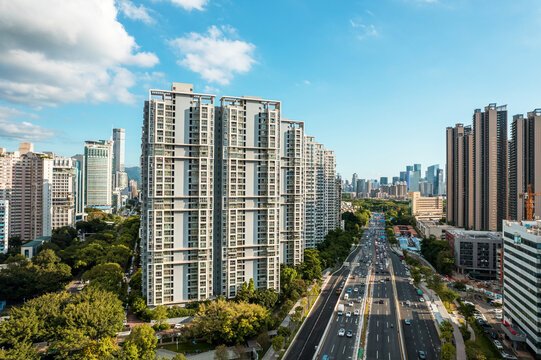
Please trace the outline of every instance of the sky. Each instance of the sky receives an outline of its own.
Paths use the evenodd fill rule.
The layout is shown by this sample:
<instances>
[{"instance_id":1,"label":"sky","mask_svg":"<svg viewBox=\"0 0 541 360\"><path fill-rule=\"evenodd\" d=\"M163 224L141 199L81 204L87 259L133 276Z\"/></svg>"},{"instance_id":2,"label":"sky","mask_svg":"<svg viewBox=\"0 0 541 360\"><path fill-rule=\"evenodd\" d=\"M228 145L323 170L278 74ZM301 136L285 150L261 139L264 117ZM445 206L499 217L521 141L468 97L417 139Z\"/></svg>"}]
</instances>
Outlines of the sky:
<instances>
[{"instance_id":1,"label":"sky","mask_svg":"<svg viewBox=\"0 0 541 360\"><path fill-rule=\"evenodd\" d=\"M110 139L113 127L126 128L126 166L138 166L144 100L148 98L148 89L170 89L172 82L193 83L195 91L224 96L257 96L282 102L282 117L304 121L306 132L337 154L337 171L349 180L354 171L362 178L393 177L408 164L419 163L425 166L445 163L445 127L459 123L470 124L474 109L493 103L508 104L510 122L513 114L525 113L541 106L539 84L541 80L541 2L534 0L361 0L357 1L287 0L260 1L206 0L0 0L0 146L14 152L21 141L33 141L36 151L51 151L68 156L82 152L85 140Z\"/></svg>"}]
</instances>

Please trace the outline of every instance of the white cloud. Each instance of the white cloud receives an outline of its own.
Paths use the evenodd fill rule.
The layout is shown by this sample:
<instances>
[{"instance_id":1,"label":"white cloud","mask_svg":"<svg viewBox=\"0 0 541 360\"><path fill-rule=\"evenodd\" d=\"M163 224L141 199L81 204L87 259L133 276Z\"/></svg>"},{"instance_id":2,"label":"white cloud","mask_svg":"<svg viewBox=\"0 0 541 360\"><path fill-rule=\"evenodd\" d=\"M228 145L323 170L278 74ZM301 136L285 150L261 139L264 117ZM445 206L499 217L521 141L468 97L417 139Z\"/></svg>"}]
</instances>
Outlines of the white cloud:
<instances>
[{"instance_id":1,"label":"white cloud","mask_svg":"<svg viewBox=\"0 0 541 360\"><path fill-rule=\"evenodd\" d=\"M141 52L133 37L128 34L121 23L117 22L117 11L114 0L51 0L47 1L33 0L0 0L0 54L0 99L12 102L26 103L32 106L49 105L78 101L109 101L116 100L127 102L134 100L128 90L135 82L134 75L125 67L130 65L149 67L158 63L158 58L153 53Z\"/></svg>"},{"instance_id":2,"label":"white cloud","mask_svg":"<svg viewBox=\"0 0 541 360\"><path fill-rule=\"evenodd\" d=\"M377 30L375 26L373 24L369 24L367 25L357 21L350 19L350 23L353 28L356 29L357 37L362 40L368 37L375 36L379 35Z\"/></svg>"},{"instance_id":3,"label":"white cloud","mask_svg":"<svg viewBox=\"0 0 541 360\"><path fill-rule=\"evenodd\" d=\"M149 11L145 6L141 5L137 6L128 0L119 0L118 3L118 7L121 12L128 18L134 20L139 20L146 24L150 24L154 22L154 19L150 16Z\"/></svg>"},{"instance_id":4,"label":"white cloud","mask_svg":"<svg viewBox=\"0 0 541 360\"><path fill-rule=\"evenodd\" d=\"M208 4L208 0L169 0L175 5L180 6L187 10L191 10L195 9L200 11L204 10L204 5Z\"/></svg>"},{"instance_id":5,"label":"white cloud","mask_svg":"<svg viewBox=\"0 0 541 360\"><path fill-rule=\"evenodd\" d=\"M229 84L235 73L244 73L249 71L254 63L253 54L256 45L246 42L227 38L226 33L233 37L236 33L234 29L230 27L225 27L219 28L215 26L211 26L205 34L201 34L192 32L181 38L174 39L169 42L172 47L177 51L181 59L177 61L178 64L200 74L202 78L210 82L214 82L224 85Z\"/></svg>"},{"instance_id":6,"label":"white cloud","mask_svg":"<svg viewBox=\"0 0 541 360\"><path fill-rule=\"evenodd\" d=\"M210 94L217 94L221 91L219 89L208 85L205 85L203 89L203 93Z\"/></svg>"},{"instance_id":7,"label":"white cloud","mask_svg":"<svg viewBox=\"0 0 541 360\"><path fill-rule=\"evenodd\" d=\"M34 114L25 112L12 108L0 106L0 138L4 138L12 140L25 141L33 141L37 142L45 140L51 137L55 134L54 130L44 128L26 121L19 122L12 120L15 118L27 117L34 118L38 118L38 116Z\"/></svg>"},{"instance_id":8,"label":"white cloud","mask_svg":"<svg viewBox=\"0 0 541 360\"><path fill-rule=\"evenodd\" d=\"M306 85L311 85L311 82L309 80L305 80L302 82Z\"/></svg>"}]
</instances>

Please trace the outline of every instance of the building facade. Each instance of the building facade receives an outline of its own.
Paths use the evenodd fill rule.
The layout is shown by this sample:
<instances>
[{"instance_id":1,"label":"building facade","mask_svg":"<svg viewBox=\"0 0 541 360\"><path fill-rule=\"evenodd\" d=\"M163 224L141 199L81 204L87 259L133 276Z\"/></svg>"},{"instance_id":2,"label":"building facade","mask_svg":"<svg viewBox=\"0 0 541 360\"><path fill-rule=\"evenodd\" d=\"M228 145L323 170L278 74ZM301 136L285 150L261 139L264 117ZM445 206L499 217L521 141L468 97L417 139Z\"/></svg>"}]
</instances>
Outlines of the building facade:
<instances>
[{"instance_id":1,"label":"building facade","mask_svg":"<svg viewBox=\"0 0 541 360\"><path fill-rule=\"evenodd\" d=\"M438 196L439 197L423 197L420 192L410 192L409 194L411 207L412 211L412 215L418 220L438 220L444 217L443 210L443 198Z\"/></svg>"},{"instance_id":2,"label":"building facade","mask_svg":"<svg viewBox=\"0 0 541 360\"><path fill-rule=\"evenodd\" d=\"M113 179L113 141L107 140L101 140L97 141L86 141L84 149L84 188L85 194L84 203L86 207L93 207L107 212L111 211L112 203Z\"/></svg>"},{"instance_id":3,"label":"building facade","mask_svg":"<svg viewBox=\"0 0 541 360\"><path fill-rule=\"evenodd\" d=\"M10 238L9 229L9 200L0 200L0 253L6 253L9 249L9 236Z\"/></svg>"},{"instance_id":4,"label":"building facade","mask_svg":"<svg viewBox=\"0 0 541 360\"><path fill-rule=\"evenodd\" d=\"M509 149L509 217L514 220L526 220L525 200L520 195L528 192L528 185L531 185L532 192L537 193L541 192L541 109L537 109L527 113L527 117L520 115L514 115L511 130L511 139ZM534 219L541 218L541 197L534 197Z\"/></svg>"},{"instance_id":5,"label":"building facade","mask_svg":"<svg viewBox=\"0 0 541 360\"><path fill-rule=\"evenodd\" d=\"M52 205L52 229L67 226L74 226L76 218L76 203L78 183L77 184L78 171L76 161L71 158L55 156L54 154L49 153L53 160Z\"/></svg>"}]
</instances>

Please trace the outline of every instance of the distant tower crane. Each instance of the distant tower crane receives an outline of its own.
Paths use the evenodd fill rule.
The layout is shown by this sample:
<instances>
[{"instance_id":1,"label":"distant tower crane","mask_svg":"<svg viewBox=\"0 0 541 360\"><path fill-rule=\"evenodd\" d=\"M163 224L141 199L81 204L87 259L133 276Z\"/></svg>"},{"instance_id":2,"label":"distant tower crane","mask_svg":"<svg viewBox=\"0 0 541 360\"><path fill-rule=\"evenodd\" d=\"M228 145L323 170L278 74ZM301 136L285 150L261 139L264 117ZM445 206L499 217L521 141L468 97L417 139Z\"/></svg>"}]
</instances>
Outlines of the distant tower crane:
<instances>
[{"instance_id":1,"label":"distant tower crane","mask_svg":"<svg viewBox=\"0 0 541 360\"><path fill-rule=\"evenodd\" d=\"M533 210L534 206L533 197L536 196L541 196L541 193L532 193L532 186L530 183L528 186L528 192L526 193L519 194L519 198L524 198L525 203L526 207L526 220L530 220L529 221L533 220Z\"/></svg>"}]
</instances>

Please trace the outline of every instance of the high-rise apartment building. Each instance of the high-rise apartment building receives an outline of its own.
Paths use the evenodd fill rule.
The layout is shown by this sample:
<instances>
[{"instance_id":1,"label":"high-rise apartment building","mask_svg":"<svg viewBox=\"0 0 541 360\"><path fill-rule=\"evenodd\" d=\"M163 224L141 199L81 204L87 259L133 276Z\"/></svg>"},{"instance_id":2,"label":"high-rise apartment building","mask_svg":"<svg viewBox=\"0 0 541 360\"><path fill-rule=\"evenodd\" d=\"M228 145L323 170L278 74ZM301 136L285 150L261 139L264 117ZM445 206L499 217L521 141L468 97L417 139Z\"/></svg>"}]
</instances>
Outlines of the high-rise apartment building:
<instances>
[{"instance_id":1,"label":"high-rise apartment building","mask_svg":"<svg viewBox=\"0 0 541 360\"><path fill-rule=\"evenodd\" d=\"M280 262L295 265L302 261L303 249L325 239L324 229L339 227L340 202L334 154L304 134L304 122L281 119L281 102L253 97L222 97L218 107L214 95L194 93L192 84L173 83L172 90L150 90L149 100L145 102L142 143L141 234L143 281L143 294L150 306L178 304L205 299L215 295L234 297L241 286L253 278L256 289L279 288Z\"/></svg>"},{"instance_id":2,"label":"high-rise apartment building","mask_svg":"<svg viewBox=\"0 0 541 360\"><path fill-rule=\"evenodd\" d=\"M121 171L125 171L125 129L115 128L113 131L113 170L115 173Z\"/></svg>"},{"instance_id":3,"label":"high-rise apartment building","mask_svg":"<svg viewBox=\"0 0 541 360\"><path fill-rule=\"evenodd\" d=\"M113 173L112 169L113 163L113 141L107 140L100 140L98 141L86 141L84 151L84 185L85 195L84 202L85 206L90 207L97 208L107 212L111 211L112 201L113 181L112 177Z\"/></svg>"},{"instance_id":4,"label":"high-rise apartment building","mask_svg":"<svg viewBox=\"0 0 541 360\"><path fill-rule=\"evenodd\" d=\"M507 106L498 106L493 103L485 107L483 111L476 109L473 116L473 141L474 161L473 165L474 187L474 226L476 230L487 230L492 231L501 230L502 221L507 218L507 204L508 190L507 186L508 170Z\"/></svg>"},{"instance_id":5,"label":"high-rise apartment building","mask_svg":"<svg viewBox=\"0 0 541 360\"><path fill-rule=\"evenodd\" d=\"M33 152L33 147L31 143L21 143L19 150L11 153L7 152L4 148L0 148L0 200L9 200L9 237L19 236L23 241L34 239L38 237L51 235L52 227L52 194L53 172L53 160L46 154Z\"/></svg>"},{"instance_id":6,"label":"high-rise apartment building","mask_svg":"<svg viewBox=\"0 0 541 360\"><path fill-rule=\"evenodd\" d=\"M76 160L71 158L55 156L53 153L46 153L53 159L52 178L52 191L51 195L52 211L52 229L67 226L74 226L76 218L76 194L78 186L77 182L78 172Z\"/></svg>"},{"instance_id":7,"label":"high-rise apartment building","mask_svg":"<svg viewBox=\"0 0 541 360\"><path fill-rule=\"evenodd\" d=\"M81 154L77 154L72 157L76 171L77 176L76 177L75 203L75 213L76 221L84 220L86 215L85 212L85 174L84 170L85 156Z\"/></svg>"},{"instance_id":8,"label":"high-rise apartment building","mask_svg":"<svg viewBox=\"0 0 541 360\"><path fill-rule=\"evenodd\" d=\"M509 149L509 217L514 220L526 220L525 200L518 195L528 193L528 185L531 185L532 190L535 194L541 192L541 109L536 109L528 113L526 118L522 115L514 115L511 129L511 139ZM538 219L541 218L541 199L538 197L534 197L534 218Z\"/></svg>"},{"instance_id":9,"label":"high-rise apartment building","mask_svg":"<svg viewBox=\"0 0 541 360\"><path fill-rule=\"evenodd\" d=\"M280 150L280 222L280 262L290 265L296 265L303 261L303 256L304 210L305 189L304 182L304 122L282 119L280 126L280 139L281 143Z\"/></svg>"},{"instance_id":10,"label":"high-rise apartment building","mask_svg":"<svg viewBox=\"0 0 541 360\"><path fill-rule=\"evenodd\" d=\"M9 200L0 200L0 253L7 253L9 246Z\"/></svg>"},{"instance_id":11,"label":"high-rise apartment building","mask_svg":"<svg viewBox=\"0 0 541 360\"><path fill-rule=\"evenodd\" d=\"M142 211L141 216L142 228L141 245L142 249L143 293L149 305L176 304L209 298L213 292L213 259L214 153L215 96L193 93L193 85L173 83L172 90L149 90L149 100L145 102L142 141Z\"/></svg>"},{"instance_id":12,"label":"high-rise apartment building","mask_svg":"<svg viewBox=\"0 0 541 360\"><path fill-rule=\"evenodd\" d=\"M256 289L279 288L280 208L280 138L281 102L246 96L244 97L222 97L217 126L220 130L217 143L217 156L221 172L219 180L220 188L216 193L221 199L221 210L217 215L220 219L218 224L221 242L217 242L221 247L215 257L216 262L221 264L215 273L221 277L215 285L215 292L229 297L234 296L243 283L253 279Z\"/></svg>"},{"instance_id":13,"label":"high-rise apartment building","mask_svg":"<svg viewBox=\"0 0 541 360\"><path fill-rule=\"evenodd\" d=\"M446 131L446 144L447 188L446 192L447 196L447 222L458 227L473 228L474 223L473 202L474 204L473 187L473 163L474 159L473 152L473 133L471 127L456 123L455 127L448 127Z\"/></svg>"}]
</instances>

